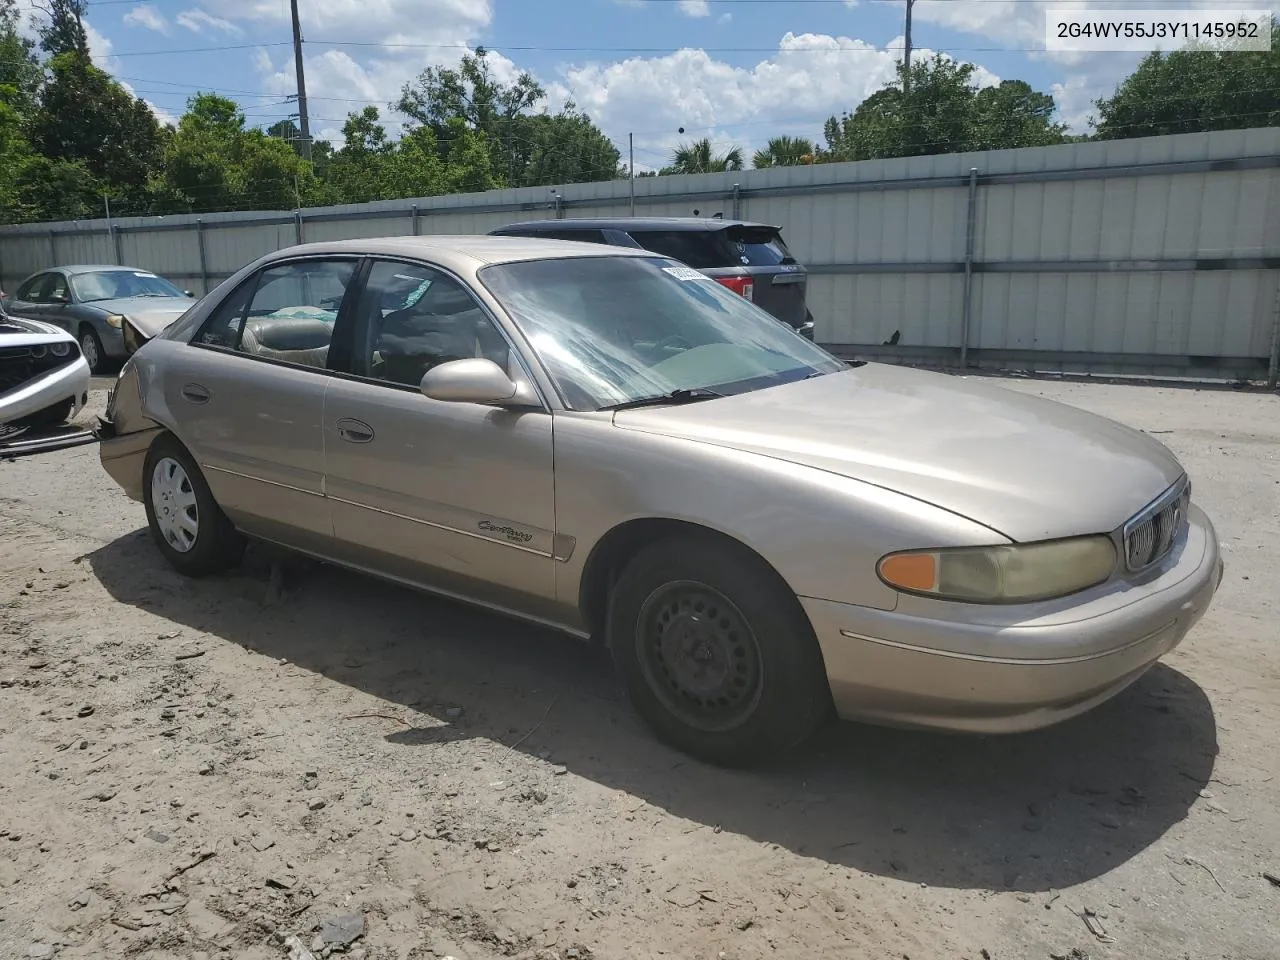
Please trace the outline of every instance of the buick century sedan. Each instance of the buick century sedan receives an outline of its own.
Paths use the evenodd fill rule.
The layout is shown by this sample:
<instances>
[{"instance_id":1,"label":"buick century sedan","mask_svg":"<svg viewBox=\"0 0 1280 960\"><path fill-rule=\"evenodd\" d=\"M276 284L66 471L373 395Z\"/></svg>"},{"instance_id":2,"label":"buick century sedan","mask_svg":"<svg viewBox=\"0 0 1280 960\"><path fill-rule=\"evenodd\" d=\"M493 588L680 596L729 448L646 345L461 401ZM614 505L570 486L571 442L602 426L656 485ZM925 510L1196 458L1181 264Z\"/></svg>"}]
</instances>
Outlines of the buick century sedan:
<instances>
[{"instance_id":1,"label":"buick century sedan","mask_svg":"<svg viewBox=\"0 0 1280 960\"><path fill-rule=\"evenodd\" d=\"M712 763L745 764L801 744L828 716L986 734L1029 730L1076 716L1122 691L1181 641L1207 608L1223 576L1217 537L1177 459L1151 436L1077 409L966 378L838 359L695 269L647 251L539 239L437 236L345 241L286 248L243 268L132 356L120 374L100 428L102 465L121 487L144 505L156 547L177 570L198 577L236 564L248 537L273 542L327 562L546 624L607 645L638 714L668 743Z\"/></svg>"}]
</instances>

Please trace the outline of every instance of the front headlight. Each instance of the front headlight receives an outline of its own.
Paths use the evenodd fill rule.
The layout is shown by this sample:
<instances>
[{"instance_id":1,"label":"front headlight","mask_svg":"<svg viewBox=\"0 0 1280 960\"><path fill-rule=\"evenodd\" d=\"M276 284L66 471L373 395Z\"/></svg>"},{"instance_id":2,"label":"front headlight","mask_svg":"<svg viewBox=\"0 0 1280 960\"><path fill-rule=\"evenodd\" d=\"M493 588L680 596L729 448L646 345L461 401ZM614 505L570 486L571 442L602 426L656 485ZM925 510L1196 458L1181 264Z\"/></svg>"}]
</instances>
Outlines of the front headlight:
<instances>
[{"instance_id":1,"label":"front headlight","mask_svg":"<svg viewBox=\"0 0 1280 960\"><path fill-rule=\"evenodd\" d=\"M118 314L111 314L106 317L106 323L111 327L117 329L121 328L126 319L125 316Z\"/></svg>"},{"instance_id":2,"label":"front headlight","mask_svg":"<svg viewBox=\"0 0 1280 960\"><path fill-rule=\"evenodd\" d=\"M1103 582L1113 573L1117 556L1112 540L1104 535L1053 541L985 547L910 551L886 555L876 565L879 576L890 587L908 593L961 602L994 604L1028 602L1066 596Z\"/></svg>"},{"instance_id":3,"label":"front headlight","mask_svg":"<svg viewBox=\"0 0 1280 960\"><path fill-rule=\"evenodd\" d=\"M130 356L139 349L146 340L137 330L134 325L126 320L123 329L123 339L127 357Z\"/></svg>"},{"instance_id":4,"label":"front headlight","mask_svg":"<svg viewBox=\"0 0 1280 960\"><path fill-rule=\"evenodd\" d=\"M67 357L71 350L72 344L65 342L58 342L50 345L49 349L53 356L58 357Z\"/></svg>"}]
</instances>

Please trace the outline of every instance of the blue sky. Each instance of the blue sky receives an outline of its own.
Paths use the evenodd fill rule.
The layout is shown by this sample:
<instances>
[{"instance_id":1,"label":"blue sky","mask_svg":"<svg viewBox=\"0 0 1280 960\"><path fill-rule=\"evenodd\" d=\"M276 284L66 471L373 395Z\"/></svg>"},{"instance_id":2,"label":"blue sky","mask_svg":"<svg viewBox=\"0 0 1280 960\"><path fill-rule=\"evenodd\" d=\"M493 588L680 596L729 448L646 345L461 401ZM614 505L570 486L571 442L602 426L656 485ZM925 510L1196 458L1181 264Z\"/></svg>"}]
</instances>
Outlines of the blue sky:
<instances>
[{"instance_id":1,"label":"blue sky","mask_svg":"<svg viewBox=\"0 0 1280 960\"><path fill-rule=\"evenodd\" d=\"M904 0L300 0L313 135L336 138L346 113L371 102L383 109L404 83L432 63L454 63L464 49L481 43L491 48L496 71L505 78L527 69L544 84L552 109L571 96L625 151L628 132L635 134L637 167L660 167L679 140L706 135L722 147L737 143L751 150L779 132L820 138L823 118L850 109L889 80L901 54ZM90 0L88 23L95 58L168 119L181 114L186 99L197 90L217 91L239 101L253 124L265 126L297 109L285 98L295 90L287 0ZM1044 51L1044 10L1066 6L1108 9L1154 6L1148 0L916 0L912 41L923 56L934 50L977 64L982 82L1019 77L1056 96L1063 121L1082 131L1095 98L1107 95L1140 58L1137 54L1048 55ZM1162 0L1155 8L1267 7L1259 0Z\"/></svg>"}]
</instances>

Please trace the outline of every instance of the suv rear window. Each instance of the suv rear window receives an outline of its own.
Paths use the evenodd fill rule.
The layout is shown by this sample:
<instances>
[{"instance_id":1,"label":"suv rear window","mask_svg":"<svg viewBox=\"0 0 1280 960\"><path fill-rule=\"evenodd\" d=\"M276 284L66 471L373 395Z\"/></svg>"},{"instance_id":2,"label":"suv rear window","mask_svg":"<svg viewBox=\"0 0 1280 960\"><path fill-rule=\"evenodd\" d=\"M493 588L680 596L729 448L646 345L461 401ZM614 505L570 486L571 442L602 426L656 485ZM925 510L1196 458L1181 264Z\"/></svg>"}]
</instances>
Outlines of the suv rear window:
<instances>
[{"instance_id":1,"label":"suv rear window","mask_svg":"<svg viewBox=\"0 0 1280 960\"><path fill-rule=\"evenodd\" d=\"M672 258L699 269L750 266L772 266L795 262L777 230L770 227L731 227L720 230L660 231L628 231L633 239L643 248Z\"/></svg>"}]
</instances>

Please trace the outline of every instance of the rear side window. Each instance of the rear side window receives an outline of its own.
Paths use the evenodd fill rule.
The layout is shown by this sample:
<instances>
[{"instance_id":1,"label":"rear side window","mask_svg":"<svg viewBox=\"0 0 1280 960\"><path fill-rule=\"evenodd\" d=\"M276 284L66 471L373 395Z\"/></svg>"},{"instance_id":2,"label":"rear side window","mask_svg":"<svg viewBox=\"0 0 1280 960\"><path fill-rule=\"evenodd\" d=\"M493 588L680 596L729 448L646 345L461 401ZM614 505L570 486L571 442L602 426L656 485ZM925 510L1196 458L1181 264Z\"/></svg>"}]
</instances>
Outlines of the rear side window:
<instances>
[{"instance_id":1,"label":"rear side window","mask_svg":"<svg viewBox=\"0 0 1280 960\"><path fill-rule=\"evenodd\" d=\"M602 230L587 230L570 230L551 232L537 235L553 239L600 244L608 243Z\"/></svg>"},{"instance_id":2,"label":"rear side window","mask_svg":"<svg viewBox=\"0 0 1280 960\"><path fill-rule=\"evenodd\" d=\"M38 300L40 289L50 278L50 274L40 274L30 279L21 286L15 295L15 299L32 302Z\"/></svg>"},{"instance_id":3,"label":"rear side window","mask_svg":"<svg viewBox=\"0 0 1280 960\"><path fill-rule=\"evenodd\" d=\"M722 231L691 230L687 231L645 231L631 230L628 234L643 248L700 269L728 267L743 265L726 241Z\"/></svg>"},{"instance_id":4,"label":"rear side window","mask_svg":"<svg viewBox=\"0 0 1280 960\"><path fill-rule=\"evenodd\" d=\"M774 266L796 262L783 242L779 232L771 227L732 227L719 230L667 231L629 231L634 240L646 249L681 261L695 268L704 269L749 266Z\"/></svg>"},{"instance_id":5,"label":"rear side window","mask_svg":"<svg viewBox=\"0 0 1280 960\"><path fill-rule=\"evenodd\" d=\"M497 235L504 236L560 240L601 244L609 244L602 230L594 229L564 229L550 230L514 227L500 231Z\"/></svg>"}]
</instances>

